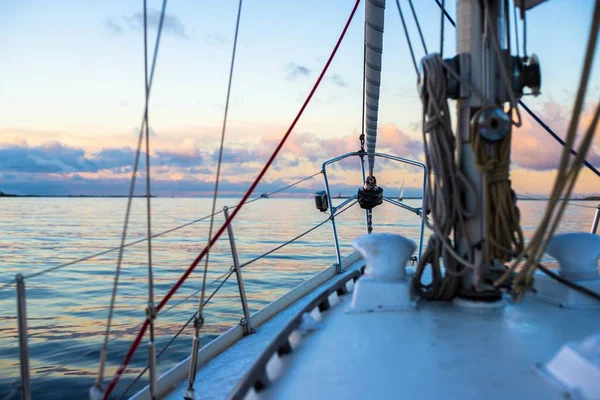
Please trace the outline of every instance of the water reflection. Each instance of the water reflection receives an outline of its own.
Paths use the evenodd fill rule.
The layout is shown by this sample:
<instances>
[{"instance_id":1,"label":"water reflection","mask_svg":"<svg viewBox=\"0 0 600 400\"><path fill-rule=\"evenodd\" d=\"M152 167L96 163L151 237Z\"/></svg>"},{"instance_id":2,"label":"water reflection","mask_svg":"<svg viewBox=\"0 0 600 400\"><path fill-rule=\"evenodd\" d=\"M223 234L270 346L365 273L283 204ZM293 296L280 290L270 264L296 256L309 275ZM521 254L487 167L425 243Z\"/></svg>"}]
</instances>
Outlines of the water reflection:
<instances>
[{"instance_id":1,"label":"water reflection","mask_svg":"<svg viewBox=\"0 0 600 400\"><path fill-rule=\"evenodd\" d=\"M99 348L102 341L117 253L112 253L26 281L31 365L34 398L85 397L96 372ZM2 199L3 212L0 218L0 282L10 281L16 273L29 274L118 245L122 221L125 199L62 198L58 199L25 198L13 199ZM274 254L244 268L243 273L250 309L255 312L334 262L335 256L330 225L325 225ZM241 264L247 262L321 222L328 216L318 212L310 199L283 199L272 198L246 205L233 225ZM126 249L115 312L108 363L107 377L114 373L145 316L147 285L146 245L142 243ZM156 297L161 299L206 243L209 221L204 221L153 240L153 257ZM10 391L12 380L18 376L18 357L14 287L0 292L0 399ZM197 307L198 296L186 297L200 289L202 263L167 305L182 303L158 316L156 328L158 350L162 348L190 317ZM238 322L242 315L234 275L217 294L206 309L206 324L203 330L203 345ZM201 217L210 212L210 199L159 199L153 200L153 231L157 233ZM420 219L387 203L374 210L374 232L397 232L418 240ZM343 254L349 254L351 241L364 232L364 213L356 206L336 219ZM159 368L160 374L189 354L192 329L190 325L162 356ZM230 270L229 242L224 236L211 251L208 283ZM594 208L569 206L560 231L588 231L594 212ZM542 214L545 202L525 201L519 203L526 237L530 237ZM135 199L128 240L145 237L145 204L143 199ZM145 351L139 351L133 359L120 388L124 388L146 365ZM223 199L220 206L235 204L236 199ZM217 282L207 288L208 295L218 286ZM596 207L595 203L580 202L576 204ZM216 224L223 222L223 215L217 215ZM411 200L415 207L420 201Z\"/></svg>"}]
</instances>

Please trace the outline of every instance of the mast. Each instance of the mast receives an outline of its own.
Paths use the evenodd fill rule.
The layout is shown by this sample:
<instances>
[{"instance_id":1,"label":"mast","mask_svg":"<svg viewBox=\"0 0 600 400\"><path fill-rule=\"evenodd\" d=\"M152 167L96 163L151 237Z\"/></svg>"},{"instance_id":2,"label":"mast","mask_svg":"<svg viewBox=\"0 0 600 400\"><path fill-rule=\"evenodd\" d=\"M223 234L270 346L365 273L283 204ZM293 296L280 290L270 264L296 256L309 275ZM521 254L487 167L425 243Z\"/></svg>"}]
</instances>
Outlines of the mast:
<instances>
[{"instance_id":1,"label":"mast","mask_svg":"<svg viewBox=\"0 0 600 400\"><path fill-rule=\"evenodd\" d=\"M458 167L471 184L473 191L463 190L462 197L467 209L475 211L471 217L465 216L464 231L456 230L456 240L459 253L464 256L471 250L475 269L467 269L461 280L461 292L482 291L481 278L491 267L484 263L483 248L482 243L484 239L485 226L490 223L485 217L486 192L482 173L476 165L476 158L472 148L471 135L478 134L471 131L471 121L476 112L484 106L484 101L480 95L466 87L477 88L491 104L501 106L507 100L503 90L499 90L501 83L498 79L498 64L497 55L493 49L485 13L489 12L495 35L501 47L505 29L502 14L501 0L484 0L488 4L487 9L482 1L472 0L457 0L457 48L461 79L470 85L461 85L461 92L457 104L457 159ZM468 242L472 245L472 249L468 249Z\"/></svg>"}]
</instances>

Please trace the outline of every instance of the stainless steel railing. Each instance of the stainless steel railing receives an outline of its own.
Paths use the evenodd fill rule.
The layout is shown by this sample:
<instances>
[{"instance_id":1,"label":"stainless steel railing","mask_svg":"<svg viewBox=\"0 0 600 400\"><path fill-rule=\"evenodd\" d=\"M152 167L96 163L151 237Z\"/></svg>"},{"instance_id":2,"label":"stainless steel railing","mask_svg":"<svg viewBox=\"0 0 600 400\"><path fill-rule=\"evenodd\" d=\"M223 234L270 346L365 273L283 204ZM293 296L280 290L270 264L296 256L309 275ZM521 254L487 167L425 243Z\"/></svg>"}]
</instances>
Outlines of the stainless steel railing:
<instances>
[{"instance_id":1,"label":"stainless steel railing","mask_svg":"<svg viewBox=\"0 0 600 400\"><path fill-rule=\"evenodd\" d=\"M338 273L341 273L341 256L339 243L335 218L336 211L350 202L357 199L357 195L353 195L334 208L332 203L330 187L327 176L327 166L338 162L349 157L359 157L360 161L363 185L366 178L364 159L366 153L363 151L356 151L339 156L326 161L322 165L322 171L326 190L328 206L330 215L338 268ZM389 203L406 210L412 212L421 217L421 220L417 261L421 258L423 244L425 220L422 211L425 206L425 200L424 196L422 198L421 207L417 208L408 205L401 201L384 196L383 200ZM382 153L375 153L375 158L382 158L418 167L422 169L423 173L423 185L422 190L424 195L427 185L427 169L426 165L420 162L391 155ZM370 216L370 211L365 209L365 218L368 227Z\"/></svg>"},{"instance_id":2,"label":"stainless steel railing","mask_svg":"<svg viewBox=\"0 0 600 400\"><path fill-rule=\"evenodd\" d=\"M597 230L600 218L600 203L597 207L595 214L593 219L591 228L590 233L595 234L597 233Z\"/></svg>"}]
</instances>

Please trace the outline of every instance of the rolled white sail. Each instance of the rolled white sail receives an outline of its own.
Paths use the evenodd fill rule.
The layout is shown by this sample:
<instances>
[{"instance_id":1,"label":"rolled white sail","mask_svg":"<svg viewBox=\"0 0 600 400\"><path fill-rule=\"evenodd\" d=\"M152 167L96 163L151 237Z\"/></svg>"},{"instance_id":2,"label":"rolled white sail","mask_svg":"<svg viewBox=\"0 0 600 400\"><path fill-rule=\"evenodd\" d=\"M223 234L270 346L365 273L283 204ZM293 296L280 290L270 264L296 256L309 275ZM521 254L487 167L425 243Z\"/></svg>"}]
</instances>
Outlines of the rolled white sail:
<instances>
[{"instance_id":1,"label":"rolled white sail","mask_svg":"<svg viewBox=\"0 0 600 400\"><path fill-rule=\"evenodd\" d=\"M382 54L384 23L385 0L367 0L365 4L365 111L365 122L366 138L369 167L369 173L373 174L374 156L376 146L378 113L381 78Z\"/></svg>"}]
</instances>

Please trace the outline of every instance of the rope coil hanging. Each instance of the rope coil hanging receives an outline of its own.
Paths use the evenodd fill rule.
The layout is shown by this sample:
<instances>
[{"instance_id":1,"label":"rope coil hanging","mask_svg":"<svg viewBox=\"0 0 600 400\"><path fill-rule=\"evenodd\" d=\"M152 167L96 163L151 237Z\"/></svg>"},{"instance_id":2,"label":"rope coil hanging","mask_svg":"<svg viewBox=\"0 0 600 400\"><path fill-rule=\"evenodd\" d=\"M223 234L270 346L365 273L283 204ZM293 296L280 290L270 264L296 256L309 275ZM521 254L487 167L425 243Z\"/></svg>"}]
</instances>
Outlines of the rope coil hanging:
<instances>
[{"instance_id":1,"label":"rope coil hanging","mask_svg":"<svg viewBox=\"0 0 600 400\"><path fill-rule=\"evenodd\" d=\"M521 254L524 244L524 239L522 230L520 226L520 218L519 211L516 205L516 193L512 190L509 174L512 131L510 122L506 123L507 133L504 137L497 141L486 140L478 128L477 120L487 110L496 111L497 107L484 107L477 112L472 119L471 142L478 169L482 172L484 181L484 222L484 261L487 265L494 259L504 263Z\"/></svg>"},{"instance_id":2,"label":"rope coil hanging","mask_svg":"<svg viewBox=\"0 0 600 400\"><path fill-rule=\"evenodd\" d=\"M417 266L414 283L416 291L421 297L434 300L450 300L458 290L459 278L465 267L472 267L472 254L467 254L466 259L456 252L450 238L455 228L465 232L464 225L465 218L472 214L462 206L461 194L464 185L467 190L471 189L466 180L458 168L455 159L456 140L451 127L450 114L446 93L446 83L443 62L439 54L432 54L421 59L425 78L420 96L423 103L423 138L425 158L428 174L427 186L425 194L425 206L424 215L430 212L431 224L426 220L428 227L433 230L426 249ZM429 285L422 283L423 274L428 264L432 267L432 281ZM445 268L445 275L442 271L442 261Z\"/></svg>"}]
</instances>

